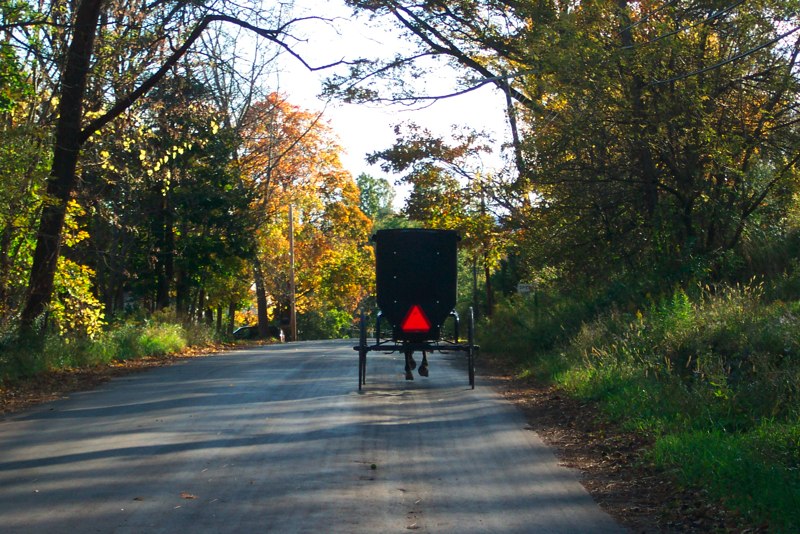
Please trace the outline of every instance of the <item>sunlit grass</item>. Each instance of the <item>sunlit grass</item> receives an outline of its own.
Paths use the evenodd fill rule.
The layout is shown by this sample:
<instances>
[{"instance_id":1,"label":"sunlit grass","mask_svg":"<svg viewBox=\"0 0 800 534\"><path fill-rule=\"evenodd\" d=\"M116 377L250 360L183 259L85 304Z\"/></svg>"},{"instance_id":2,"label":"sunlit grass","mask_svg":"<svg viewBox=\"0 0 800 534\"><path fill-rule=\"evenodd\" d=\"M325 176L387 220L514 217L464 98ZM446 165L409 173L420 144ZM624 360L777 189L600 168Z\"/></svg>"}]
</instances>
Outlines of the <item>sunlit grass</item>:
<instances>
[{"instance_id":1,"label":"sunlit grass","mask_svg":"<svg viewBox=\"0 0 800 534\"><path fill-rule=\"evenodd\" d=\"M704 488L755 524L768 523L773 531L800 531L800 353L800 306L797 302L765 301L761 286L756 284L726 288L699 288L692 296L681 290L638 311L623 313L614 310L576 325L573 316L560 323L557 314L537 323L530 317L518 318L531 310L517 303L500 312L504 335L491 334L490 348L514 356L529 375L547 378L573 396L598 402L607 417L628 429L652 435L656 443L650 458L660 467L673 472L685 484ZM580 306L562 305L553 309L580 310ZM529 343L533 335L548 342Z\"/></svg>"},{"instance_id":2,"label":"sunlit grass","mask_svg":"<svg viewBox=\"0 0 800 534\"><path fill-rule=\"evenodd\" d=\"M755 524L768 523L772 532L796 532L800 521L800 452L800 424L786 425L765 423L757 429L741 433L727 433L720 431L698 431L666 435L657 440L651 453L652 460L660 466L674 471L683 483L694 486L703 486L713 496L725 503L728 508L739 511Z\"/></svg>"},{"instance_id":3,"label":"sunlit grass","mask_svg":"<svg viewBox=\"0 0 800 534\"><path fill-rule=\"evenodd\" d=\"M118 324L92 339L64 339L53 333L32 339L17 339L14 333L8 333L0 343L0 383L22 379L53 370L80 368L106 364L112 362L178 353L190 346L204 346L212 344L218 336L212 328L198 325L185 326L175 323L160 321L130 322Z\"/></svg>"}]
</instances>

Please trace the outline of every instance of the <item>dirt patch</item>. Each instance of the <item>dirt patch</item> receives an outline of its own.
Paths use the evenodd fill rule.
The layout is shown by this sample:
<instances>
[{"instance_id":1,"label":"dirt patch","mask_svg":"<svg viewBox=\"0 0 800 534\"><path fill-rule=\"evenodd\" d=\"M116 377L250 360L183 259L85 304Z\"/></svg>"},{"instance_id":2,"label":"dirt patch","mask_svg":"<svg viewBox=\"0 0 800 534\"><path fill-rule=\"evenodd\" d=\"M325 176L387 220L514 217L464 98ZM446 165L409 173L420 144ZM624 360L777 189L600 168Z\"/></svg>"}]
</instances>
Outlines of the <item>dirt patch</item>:
<instances>
[{"instance_id":1,"label":"dirt patch","mask_svg":"<svg viewBox=\"0 0 800 534\"><path fill-rule=\"evenodd\" d=\"M484 376L488 376L508 400L516 404L526 415L530 429L536 432L554 451L561 464L581 472L581 482L601 507L621 524L635 533L675 532L705 533L712 532L767 532L766 527L746 526L739 515L724 508L717 502L712 501L702 490L682 487L670 473L658 469L645 458L652 441L638 434L624 430L606 420L594 404L581 402L563 395L554 387L541 384L534 379L513 378L513 372L498 361L482 357Z\"/></svg>"}]
</instances>

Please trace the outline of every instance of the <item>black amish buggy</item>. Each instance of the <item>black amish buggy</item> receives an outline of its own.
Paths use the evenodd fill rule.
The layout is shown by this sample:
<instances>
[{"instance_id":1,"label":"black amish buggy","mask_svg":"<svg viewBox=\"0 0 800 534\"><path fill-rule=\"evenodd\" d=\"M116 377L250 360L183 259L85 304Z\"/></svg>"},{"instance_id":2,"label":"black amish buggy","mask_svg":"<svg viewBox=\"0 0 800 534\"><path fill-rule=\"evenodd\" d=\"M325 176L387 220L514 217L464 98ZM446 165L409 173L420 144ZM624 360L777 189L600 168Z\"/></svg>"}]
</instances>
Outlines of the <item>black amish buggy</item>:
<instances>
[{"instance_id":1,"label":"black amish buggy","mask_svg":"<svg viewBox=\"0 0 800 534\"><path fill-rule=\"evenodd\" d=\"M460 238L457 232L449 230L419 229L378 230L372 238L375 243L377 303L379 308L375 333L375 344L369 344L367 340L367 327L365 315L361 313L359 345L353 348L359 352L359 391L366 382L366 356L369 351L398 352L404 353L406 380L413 380L412 372L416 367L414 352L422 352L422 360L418 371L421 376L428 376L428 352L465 352L469 384L474 390L475 380L475 358L479 347L474 344L474 319L471 307L467 319L467 338L464 343L459 340L459 318L454 309L457 295L457 244ZM443 327L447 318L453 318L454 324L452 338L442 338ZM391 338L381 340L381 323L385 320L391 329Z\"/></svg>"}]
</instances>

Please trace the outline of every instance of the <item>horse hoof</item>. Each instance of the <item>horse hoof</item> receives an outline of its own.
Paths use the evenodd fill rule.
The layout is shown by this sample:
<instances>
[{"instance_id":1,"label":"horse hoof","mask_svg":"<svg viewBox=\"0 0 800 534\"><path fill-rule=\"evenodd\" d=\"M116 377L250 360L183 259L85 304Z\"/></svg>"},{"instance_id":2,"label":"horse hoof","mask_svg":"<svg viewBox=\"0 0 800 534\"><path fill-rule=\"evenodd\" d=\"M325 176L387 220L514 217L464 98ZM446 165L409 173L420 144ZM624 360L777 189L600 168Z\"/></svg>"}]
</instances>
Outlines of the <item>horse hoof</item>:
<instances>
[{"instance_id":1,"label":"horse hoof","mask_svg":"<svg viewBox=\"0 0 800 534\"><path fill-rule=\"evenodd\" d=\"M406 380L414 380L413 373L412 375L411 371L407 371L405 377Z\"/></svg>"},{"instance_id":2,"label":"horse hoof","mask_svg":"<svg viewBox=\"0 0 800 534\"><path fill-rule=\"evenodd\" d=\"M420 376L427 377L429 376L428 367L424 365L420 367L418 371L420 375Z\"/></svg>"}]
</instances>

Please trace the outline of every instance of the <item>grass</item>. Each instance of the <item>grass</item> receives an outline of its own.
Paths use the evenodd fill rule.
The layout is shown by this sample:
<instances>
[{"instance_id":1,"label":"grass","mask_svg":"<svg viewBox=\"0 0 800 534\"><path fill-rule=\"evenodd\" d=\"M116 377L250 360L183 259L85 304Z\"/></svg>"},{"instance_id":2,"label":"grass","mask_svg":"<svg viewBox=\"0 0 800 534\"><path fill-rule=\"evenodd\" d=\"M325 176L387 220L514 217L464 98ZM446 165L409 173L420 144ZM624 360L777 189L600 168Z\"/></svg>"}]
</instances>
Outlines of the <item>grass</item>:
<instances>
[{"instance_id":1,"label":"grass","mask_svg":"<svg viewBox=\"0 0 800 534\"><path fill-rule=\"evenodd\" d=\"M518 356L531 373L548 378L574 397L597 401L610 419L655 438L651 461L664 469L672 471L683 484L703 488L756 524L768 524L773 532L800 532L800 303L766 299L760 284L734 287L698 288L691 294L679 290L667 298L652 302L644 309L628 313L613 310L576 324L573 316L561 323L556 312L537 321L529 315L530 303L511 303L500 309L498 320L483 332L490 351ZM552 328L557 331L540 335L538 344L519 343ZM579 305L562 305L560 310L581 310ZM497 326L505 330L503 335L497 335Z\"/></svg>"},{"instance_id":2,"label":"grass","mask_svg":"<svg viewBox=\"0 0 800 534\"><path fill-rule=\"evenodd\" d=\"M13 333L7 333L0 342L0 384L21 380L54 370L81 368L107 364L113 361L122 361L154 356L162 356L181 352L188 347L207 346L216 341L217 335L211 328L195 325L187 326L158 320L160 321L129 322L118 324L95 338L64 339L54 334L47 335L41 338L22 340L16 339Z\"/></svg>"},{"instance_id":3,"label":"grass","mask_svg":"<svg viewBox=\"0 0 800 534\"><path fill-rule=\"evenodd\" d=\"M181 351L186 348L187 344L186 334L180 325L168 324L149 325L139 336L138 343L145 355L150 356L160 356Z\"/></svg>"},{"instance_id":4,"label":"grass","mask_svg":"<svg viewBox=\"0 0 800 534\"><path fill-rule=\"evenodd\" d=\"M719 430L686 432L666 435L656 441L651 457L656 464L673 469L681 481L688 485L705 487L709 494L720 500L730 509L737 510L754 524L768 523L772 532L796 532L800 521L800 478L797 471L800 466L798 459L800 425L765 424L757 430L739 433L727 433Z\"/></svg>"}]
</instances>

